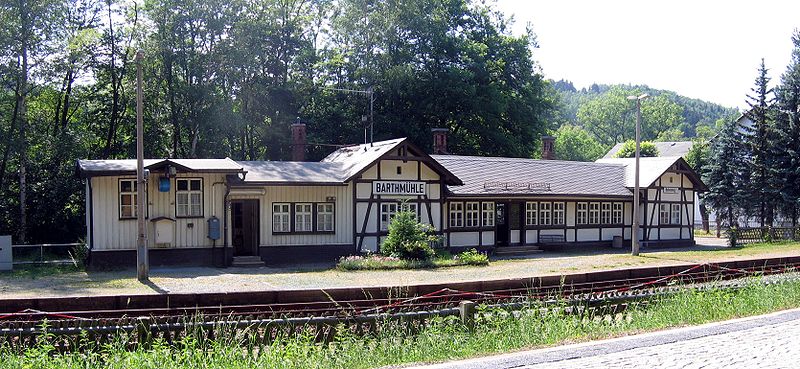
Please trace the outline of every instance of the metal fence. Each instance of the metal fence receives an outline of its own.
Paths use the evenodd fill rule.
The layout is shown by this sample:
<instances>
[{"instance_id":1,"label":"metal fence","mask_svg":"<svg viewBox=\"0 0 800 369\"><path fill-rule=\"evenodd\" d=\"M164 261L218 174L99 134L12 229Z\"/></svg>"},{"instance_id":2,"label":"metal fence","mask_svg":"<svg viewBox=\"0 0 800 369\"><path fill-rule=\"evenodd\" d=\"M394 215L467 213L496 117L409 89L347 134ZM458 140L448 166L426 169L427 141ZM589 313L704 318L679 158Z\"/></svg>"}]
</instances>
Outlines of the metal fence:
<instances>
[{"instance_id":1,"label":"metal fence","mask_svg":"<svg viewBox=\"0 0 800 369\"><path fill-rule=\"evenodd\" d=\"M735 228L737 244L741 244L761 242L782 241L795 241L800 240L800 227L745 227L741 228Z\"/></svg>"},{"instance_id":2,"label":"metal fence","mask_svg":"<svg viewBox=\"0 0 800 369\"><path fill-rule=\"evenodd\" d=\"M19 265L42 264L71 264L75 262L71 253L75 248L84 246L84 243L62 243L60 244L40 244L18 245L12 245L13 256L14 260L13 265Z\"/></svg>"}]
</instances>

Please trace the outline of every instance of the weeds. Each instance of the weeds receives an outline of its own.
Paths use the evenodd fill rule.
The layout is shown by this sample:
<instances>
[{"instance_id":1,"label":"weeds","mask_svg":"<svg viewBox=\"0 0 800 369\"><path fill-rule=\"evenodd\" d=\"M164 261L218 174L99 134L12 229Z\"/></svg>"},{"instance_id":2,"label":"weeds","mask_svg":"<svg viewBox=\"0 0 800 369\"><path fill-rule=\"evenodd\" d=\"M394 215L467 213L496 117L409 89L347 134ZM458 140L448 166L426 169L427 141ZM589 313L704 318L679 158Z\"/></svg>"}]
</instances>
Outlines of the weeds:
<instances>
[{"instance_id":1,"label":"weeds","mask_svg":"<svg viewBox=\"0 0 800 369\"><path fill-rule=\"evenodd\" d=\"M683 325L701 323L763 313L800 306L800 282L767 285L754 283L738 290L716 289L704 291L689 290L651 302L646 306L634 306L623 314L611 315L592 314L566 315L562 309L541 310L535 304L520 312L481 308L474 331L468 331L456 317L435 318L425 326L411 329L406 325L393 322L382 322L371 333L357 334L342 325L338 326L333 341L321 344L308 329L294 335L280 335L268 344L263 344L251 332L219 330L213 340L209 340L201 333L195 332L172 344L157 340L147 347L127 351L123 340L79 353L69 354L56 354L45 341L21 355L0 347L0 363L9 368L129 368L134 369L209 368L365 368L414 362L440 361L554 344L566 341L587 340Z\"/></svg>"}]
</instances>

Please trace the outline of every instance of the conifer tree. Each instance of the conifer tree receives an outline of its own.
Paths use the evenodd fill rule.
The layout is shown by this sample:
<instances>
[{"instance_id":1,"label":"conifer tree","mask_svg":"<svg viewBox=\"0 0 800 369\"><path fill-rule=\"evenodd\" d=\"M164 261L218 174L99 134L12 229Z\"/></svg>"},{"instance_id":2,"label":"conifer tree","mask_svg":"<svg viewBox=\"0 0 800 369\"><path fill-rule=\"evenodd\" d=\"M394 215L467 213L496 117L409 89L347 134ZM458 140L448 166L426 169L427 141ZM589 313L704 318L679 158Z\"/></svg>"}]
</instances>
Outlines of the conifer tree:
<instances>
[{"instance_id":1,"label":"conifer tree","mask_svg":"<svg viewBox=\"0 0 800 369\"><path fill-rule=\"evenodd\" d=\"M722 219L728 226L736 226L738 216L747 197L741 189L742 185L748 180L747 170L744 153L745 145L742 141L741 125L737 121L731 120L726 123L712 144L710 154L710 159L703 171L703 180L708 186L708 191L705 195L704 199L706 203L715 210L718 219Z\"/></svg>"},{"instance_id":2,"label":"conifer tree","mask_svg":"<svg viewBox=\"0 0 800 369\"><path fill-rule=\"evenodd\" d=\"M746 117L752 121L752 127L743 127L745 132L744 139L747 145L747 161L750 177L750 181L742 188L750 193L752 201L746 204L742 204L748 215L752 214L753 208L757 209L761 227L773 224L776 199L778 190L769 184L773 182L771 168L773 168L775 159L772 144L774 137L773 90L768 86L770 79L767 75L768 71L762 58L755 84L752 90L752 94L747 96L750 109L745 113Z\"/></svg>"},{"instance_id":3,"label":"conifer tree","mask_svg":"<svg viewBox=\"0 0 800 369\"><path fill-rule=\"evenodd\" d=\"M772 169L774 181L773 186L779 189L780 209L785 216L790 218L793 226L796 226L800 201L800 31L795 30L792 39L794 47L792 53L791 60L786 70L781 76L780 83L776 89L777 104L780 110L776 116L775 159L775 164Z\"/></svg>"}]
</instances>

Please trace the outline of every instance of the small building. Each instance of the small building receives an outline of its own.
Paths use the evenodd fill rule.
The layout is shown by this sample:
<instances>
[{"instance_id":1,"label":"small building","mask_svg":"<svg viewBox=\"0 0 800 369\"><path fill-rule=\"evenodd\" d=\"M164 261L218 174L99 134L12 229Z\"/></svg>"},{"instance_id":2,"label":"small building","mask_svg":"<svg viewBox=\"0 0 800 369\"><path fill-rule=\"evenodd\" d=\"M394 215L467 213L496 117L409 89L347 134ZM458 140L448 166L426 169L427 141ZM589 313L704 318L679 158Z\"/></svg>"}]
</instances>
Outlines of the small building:
<instances>
[{"instance_id":1,"label":"small building","mask_svg":"<svg viewBox=\"0 0 800 369\"><path fill-rule=\"evenodd\" d=\"M144 161L150 175L142 195L146 195L150 262L154 265L176 264L228 266L238 258L256 257L270 264L332 260L344 255L379 251L390 221L404 201L422 222L430 224L444 237L442 246L457 250L472 248L491 250L512 246L534 246L553 241L577 245L610 245L615 236L631 240L633 192L633 159L602 159L595 163L496 157L447 155L445 131L434 131L435 155L431 155L404 138L340 148L319 162L302 162L303 150L293 150L296 161L236 161L229 159L153 159ZM136 226L136 160L79 160L76 171L86 182L87 236L91 266L135 265ZM706 187L681 157L641 158L641 241L679 246L693 245L694 193ZM295 125L295 147L304 145L304 126ZM548 138L543 150L553 150L552 139Z\"/></svg>"}]
</instances>

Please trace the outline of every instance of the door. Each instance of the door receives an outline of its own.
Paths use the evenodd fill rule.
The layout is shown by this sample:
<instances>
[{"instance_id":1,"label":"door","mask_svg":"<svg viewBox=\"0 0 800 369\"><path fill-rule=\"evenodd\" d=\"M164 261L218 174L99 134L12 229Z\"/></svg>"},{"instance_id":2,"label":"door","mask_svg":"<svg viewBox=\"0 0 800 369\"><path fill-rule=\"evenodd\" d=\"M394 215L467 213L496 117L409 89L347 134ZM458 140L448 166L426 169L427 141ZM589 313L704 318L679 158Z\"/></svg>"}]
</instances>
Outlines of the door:
<instances>
[{"instance_id":1,"label":"door","mask_svg":"<svg viewBox=\"0 0 800 369\"><path fill-rule=\"evenodd\" d=\"M231 202L232 220L232 243L234 251L234 256L251 256L258 255L259 237L259 208L258 200L236 200Z\"/></svg>"},{"instance_id":2,"label":"door","mask_svg":"<svg viewBox=\"0 0 800 369\"><path fill-rule=\"evenodd\" d=\"M510 233L509 227L507 205L506 203L496 203L495 207L496 211L495 234L495 242L496 246L508 246Z\"/></svg>"}]
</instances>

